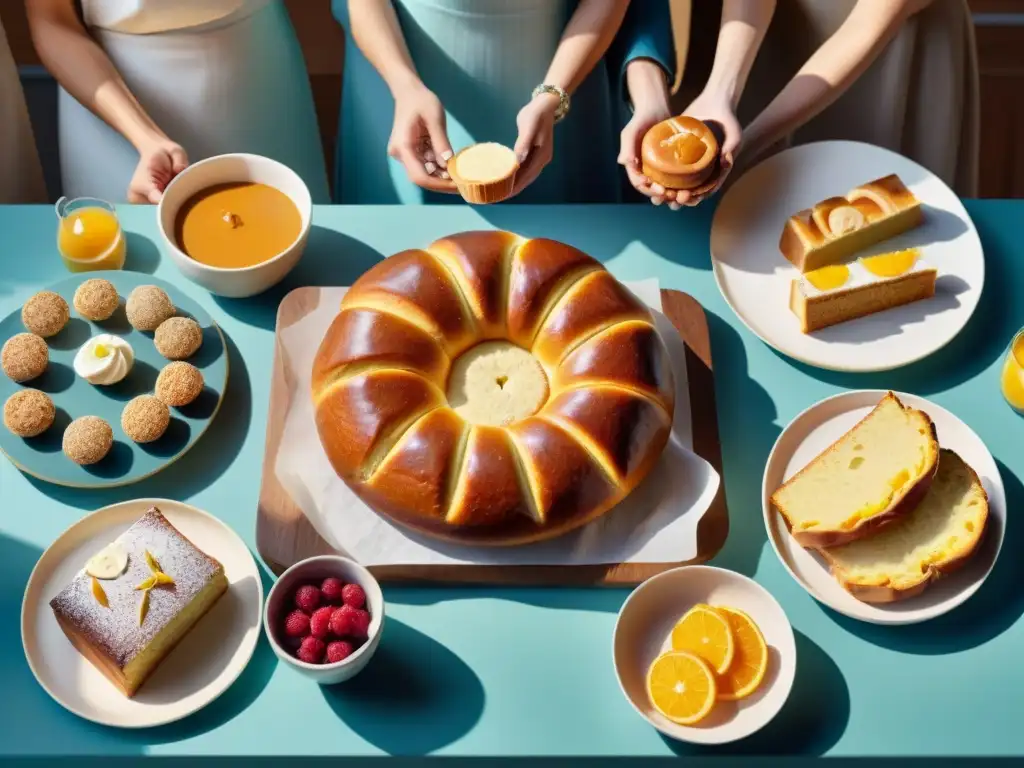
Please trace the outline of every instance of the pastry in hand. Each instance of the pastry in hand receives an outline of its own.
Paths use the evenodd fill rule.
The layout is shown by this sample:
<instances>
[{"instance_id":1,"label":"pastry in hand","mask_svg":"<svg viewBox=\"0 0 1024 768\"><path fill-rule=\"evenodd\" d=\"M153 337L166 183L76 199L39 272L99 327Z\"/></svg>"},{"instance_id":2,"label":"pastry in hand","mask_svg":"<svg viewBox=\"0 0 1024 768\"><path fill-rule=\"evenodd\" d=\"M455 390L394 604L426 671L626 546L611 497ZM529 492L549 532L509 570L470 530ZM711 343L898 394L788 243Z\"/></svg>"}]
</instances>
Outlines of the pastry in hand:
<instances>
[{"instance_id":1,"label":"pastry in hand","mask_svg":"<svg viewBox=\"0 0 1024 768\"><path fill-rule=\"evenodd\" d=\"M846 261L856 253L916 227L923 222L921 203L896 175L892 174L857 187L843 197L831 197L793 215L787 220L779 245L782 254L803 273Z\"/></svg>"},{"instance_id":2,"label":"pastry in hand","mask_svg":"<svg viewBox=\"0 0 1024 768\"><path fill-rule=\"evenodd\" d=\"M669 190L693 190L704 185L716 171L719 154L719 144L713 132L703 121L683 115L670 118L655 125L644 136L641 149L642 169L645 176Z\"/></svg>"},{"instance_id":3,"label":"pastry in hand","mask_svg":"<svg viewBox=\"0 0 1024 768\"><path fill-rule=\"evenodd\" d=\"M475 204L487 204L499 202L509 197L514 189L515 176L520 165L513 151L503 145L495 143L480 143L465 148L455 155L448 163L447 168L461 195L467 202Z\"/></svg>"}]
</instances>

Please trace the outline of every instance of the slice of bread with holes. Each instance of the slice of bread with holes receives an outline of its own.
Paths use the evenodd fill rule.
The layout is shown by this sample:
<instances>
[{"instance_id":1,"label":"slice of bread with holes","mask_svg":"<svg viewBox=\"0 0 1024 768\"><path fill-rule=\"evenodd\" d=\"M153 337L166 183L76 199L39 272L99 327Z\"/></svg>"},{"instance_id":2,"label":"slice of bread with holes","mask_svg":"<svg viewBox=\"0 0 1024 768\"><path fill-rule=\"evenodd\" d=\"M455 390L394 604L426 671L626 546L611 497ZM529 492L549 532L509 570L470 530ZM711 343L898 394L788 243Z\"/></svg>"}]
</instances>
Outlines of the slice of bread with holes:
<instances>
[{"instance_id":1,"label":"slice of bread with holes","mask_svg":"<svg viewBox=\"0 0 1024 768\"><path fill-rule=\"evenodd\" d=\"M830 565L833 575L852 595L863 602L886 603L917 596L942 575L951 572L968 561L981 543L988 516L988 497L975 471L951 450L943 449L940 454L938 472L922 502L911 512L873 535L842 546L821 550L821 554Z\"/></svg>"},{"instance_id":2,"label":"slice of bread with holes","mask_svg":"<svg viewBox=\"0 0 1024 768\"><path fill-rule=\"evenodd\" d=\"M772 494L771 502L784 518L791 533L801 546L817 549L838 546L867 536L913 510L924 497L938 467L939 447L934 423L924 412L904 406L893 393L889 391L868 415Z\"/></svg>"}]
</instances>

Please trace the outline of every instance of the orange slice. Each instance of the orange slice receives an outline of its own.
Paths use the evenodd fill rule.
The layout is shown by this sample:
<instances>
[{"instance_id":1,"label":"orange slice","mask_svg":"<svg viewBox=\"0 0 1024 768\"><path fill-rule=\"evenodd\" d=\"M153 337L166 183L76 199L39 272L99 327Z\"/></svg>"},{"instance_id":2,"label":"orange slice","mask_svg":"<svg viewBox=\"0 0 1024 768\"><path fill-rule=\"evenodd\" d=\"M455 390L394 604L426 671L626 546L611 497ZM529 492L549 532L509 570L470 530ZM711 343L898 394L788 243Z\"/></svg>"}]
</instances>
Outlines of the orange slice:
<instances>
[{"instance_id":1,"label":"orange slice","mask_svg":"<svg viewBox=\"0 0 1024 768\"><path fill-rule=\"evenodd\" d=\"M709 664L716 673L723 674L729 669L734 657L734 639L728 622L724 615L714 608L704 604L697 604L678 621L672 631L671 638L672 649L676 651L688 651L697 655Z\"/></svg>"},{"instance_id":2,"label":"orange slice","mask_svg":"<svg viewBox=\"0 0 1024 768\"><path fill-rule=\"evenodd\" d=\"M717 688L714 673L705 661L695 654L679 651L669 651L656 659L649 669L647 677L647 692L651 703L658 712L673 722L684 725L696 724L710 713L716 702Z\"/></svg>"},{"instance_id":3,"label":"orange slice","mask_svg":"<svg viewBox=\"0 0 1024 768\"><path fill-rule=\"evenodd\" d=\"M735 652L732 664L727 672L717 679L718 699L731 701L742 699L752 694L761 684L767 671L768 661L768 651L763 635L754 621L745 613L737 609L719 606L716 608L728 621L735 642Z\"/></svg>"}]
</instances>

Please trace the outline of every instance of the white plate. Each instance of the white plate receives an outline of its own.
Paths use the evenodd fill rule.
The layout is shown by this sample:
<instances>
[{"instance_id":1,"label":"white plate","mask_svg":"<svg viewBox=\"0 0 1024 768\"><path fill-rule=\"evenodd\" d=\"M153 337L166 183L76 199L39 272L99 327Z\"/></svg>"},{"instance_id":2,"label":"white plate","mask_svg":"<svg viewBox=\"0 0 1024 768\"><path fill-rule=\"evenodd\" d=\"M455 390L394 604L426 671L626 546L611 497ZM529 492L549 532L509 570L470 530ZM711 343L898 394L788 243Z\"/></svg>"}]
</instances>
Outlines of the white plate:
<instances>
[{"instance_id":1,"label":"white plate","mask_svg":"<svg viewBox=\"0 0 1024 768\"><path fill-rule=\"evenodd\" d=\"M139 499L112 505L91 513L70 527L44 552L30 576L23 600L21 619L22 639L27 661L38 682L56 702L80 717L105 725L127 728L156 726L182 719L213 701L231 685L250 661L260 634L263 593L259 570L245 543L227 525L205 512L174 500ZM55 620L48 603L78 572L90 556L115 539L152 506L158 507L172 525L202 550L222 563L229 582L229 589L158 667L134 697L129 700L78 652L74 650Z\"/></svg>"},{"instance_id":2,"label":"white plate","mask_svg":"<svg viewBox=\"0 0 1024 768\"><path fill-rule=\"evenodd\" d=\"M664 572L644 582L631 593L620 610L613 636L613 660L620 687L632 707L656 729L670 738L697 744L723 744L747 737L771 721L781 709L791 691L796 669L796 647L792 628L781 606L764 588L749 578L728 570L707 566L685 566ZM696 603L727 606L744 611L758 624L769 650L769 665L761 686L749 697L737 702L719 702L705 720L695 726L683 726L668 720L653 708L646 693L646 676L651 663L662 653L671 649L670 635L675 623Z\"/></svg>"},{"instance_id":3,"label":"white plate","mask_svg":"<svg viewBox=\"0 0 1024 768\"><path fill-rule=\"evenodd\" d=\"M770 498L776 489L850 429L874 407L886 393L881 390L858 390L827 398L801 413L783 430L769 456L763 480L762 495L763 514L769 540L783 564L796 581L817 600L847 616L872 623L896 625L921 622L941 615L960 605L976 592L992 569L1002 545L1006 519L1005 491L996 463L981 439L955 415L928 400L909 394L895 393L904 404L927 413L935 423L940 446L954 451L977 472L989 497L989 514L985 536L976 554L965 566L930 586L920 596L890 604L868 604L855 599L830 574L827 564L817 555L799 546L788 532L783 519L770 503Z\"/></svg>"},{"instance_id":4,"label":"white plate","mask_svg":"<svg viewBox=\"0 0 1024 768\"><path fill-rule=\"evenodd\" d=\"M779 153L747 172L728 190L715 213L710 242L715 277L723 297L750 330L775 349L806 364L832 370L857 372L893 369L926 357L950 342L968 322L977 305L984 282L984 256L977 232L960 200L939 178L913 161L885 149L856 142L830 141L799 146ZM810 334L804 334L788 305L790 284L797 271L780 253L778 243L787 217L828 197L842 195L861 184L895 172L926 207L924 225L863 252L869 254L916 246L922 248L923 258L940 270L934 298L838 325Z\"/></svg>"}]
</instances>

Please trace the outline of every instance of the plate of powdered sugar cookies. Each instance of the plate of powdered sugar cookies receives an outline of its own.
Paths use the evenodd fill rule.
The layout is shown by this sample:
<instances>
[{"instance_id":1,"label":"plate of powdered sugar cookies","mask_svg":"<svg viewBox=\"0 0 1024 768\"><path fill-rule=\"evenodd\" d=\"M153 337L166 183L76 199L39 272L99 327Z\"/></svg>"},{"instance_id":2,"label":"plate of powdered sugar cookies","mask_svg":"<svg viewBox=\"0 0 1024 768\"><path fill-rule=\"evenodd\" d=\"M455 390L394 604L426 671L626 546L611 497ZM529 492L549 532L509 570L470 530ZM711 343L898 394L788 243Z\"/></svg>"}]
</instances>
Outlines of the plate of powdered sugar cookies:
<instances>
[{"instance_id":1,"label":"plate of powdered sugar cookies","mask_svg":"<svg viewBox=\"0 0 1024 768\"><path fill-rule=\"evenodd\" d=\"M62 486L96 488L122 486L144 479L174 462L195 444L215 417L226 389L229 365L223 332L203 308L174 287L149 275L129 272L102 272L72 277L29 296L21 307L0 321L0 400L3 410L0 449L25 474Z\"/></svg>"}]
</instances>

